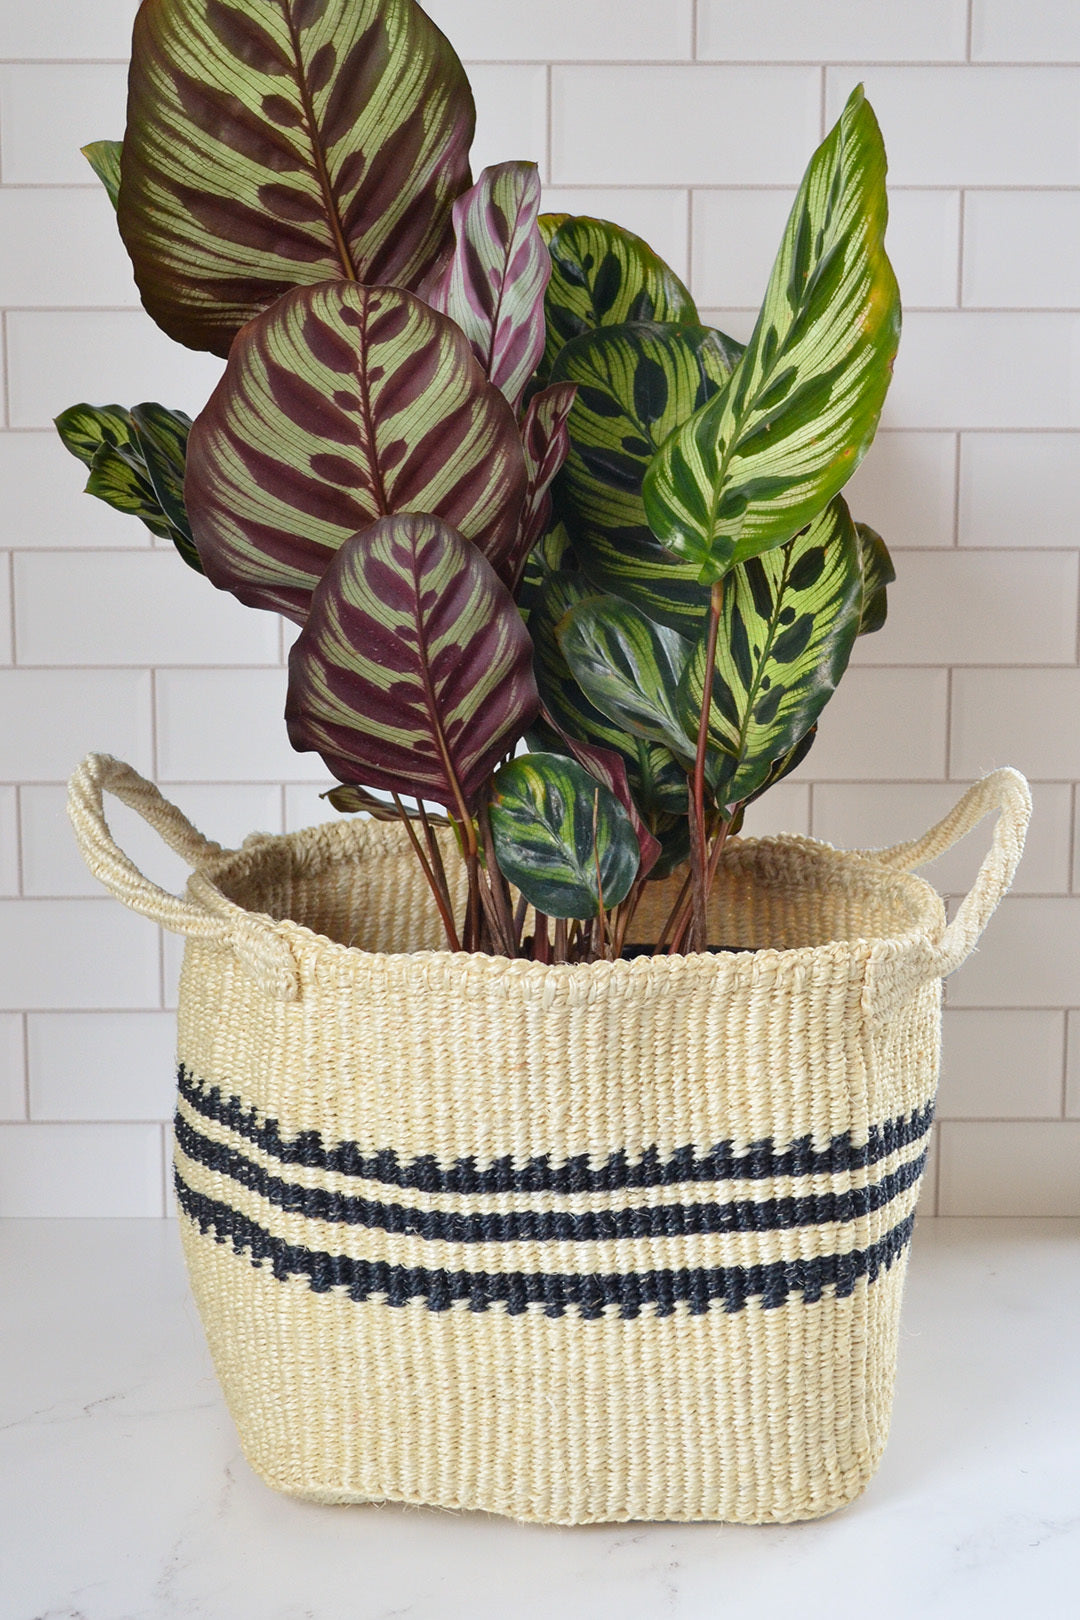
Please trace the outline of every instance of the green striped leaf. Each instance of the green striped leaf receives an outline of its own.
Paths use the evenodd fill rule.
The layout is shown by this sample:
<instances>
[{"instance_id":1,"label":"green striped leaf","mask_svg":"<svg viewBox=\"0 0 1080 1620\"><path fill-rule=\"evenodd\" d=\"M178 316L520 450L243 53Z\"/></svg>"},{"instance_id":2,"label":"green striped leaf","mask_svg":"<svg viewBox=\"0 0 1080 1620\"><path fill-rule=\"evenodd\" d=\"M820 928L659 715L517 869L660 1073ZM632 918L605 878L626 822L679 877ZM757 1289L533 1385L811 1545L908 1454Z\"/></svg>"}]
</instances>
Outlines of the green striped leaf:
<instances>
[{"instance_id":1,"label":"green striped leaf","mask_svg":"<svg viewBox=\"0 0 1080 1620\"><path fill-rule=\"evenodd\" d=\"M536 164L511 162L486 168L475 185L455 202L452 212L456 247L445 274L428 297L433 307L453 318L464 331L486 375L500 389L516 413L545 348L544 297L551 269L550 258L537 224L541 190Z\"/></svg>"},{"instance_id":2,"label":"green striped leaf","mask_svg":"<svg viewBox=\"0 0 1080 1620\"><path fill-rule=\"evenodd\" d=\"M157 504L166 520L171 538L184 561L197 572L204 572L192 535L183 494L187 443L192 422L184 412L171 411L153 402L133 407L131 414L132 424L145 467Z\"/></svg>"},{"instance_id":3,"label":"green striped leaf","mask_svg":"<svg viewBox=\"0 0 1080 1620\"><path fill-rule=\"evenodd\" d=\"M168 334L191 347L226 355L238 329L290 288L340 278L415 288L438 267L452 246L450 207L470 180L467 155L475 119L464 69L449 43L412 0L143 0L135 21L118 221L147 311Z\"/></svg>"},{"instance_id":4,"label":"green striped leaf","mask_svg":"<svg viewBox=\"0 0 1080 1620\"><path fill-rule=\"evenodd\" d=\"M587 919L598 915L600 897L608 910L625 899L640 867L638 845L628 814L617 798L574 760L551 753L535 753L511 761L496 774L489 808L498 865L507 879L540 912L553 917Z\"/></svg>"},{"instance_id":5,"label":"green striped leaf","mask_svg":"<svg viewBox=\"0 0 1080 1620\"><path fill-rule=\"evenodd\" d=\"M597 328L633 321L697 322L697 312L690 294L679 278L640 237L609 222L584 216L547 216L545 233L553 267L545 301L547 336L540 376L548 377L560 349L571 340ZM559 222L552 231L552 218Z\"/></svg>"},{"instance_id":6,"label":"green striped leaf","mask_svg":"<svg viewBox=\"0 0 1080 1620\"><path fill-rule=\"evenodd\" d=\"M535 670L539 691L547 713L566 737L616 754L624 763L629 790L637 804L648 815L686 812L687 796L686 774L666 746L633 733L607 716L588 699L575 678L559 644L558 628L574 607L599 595L581 573L555 572L546 576L538 591L528 622L535 649Z\"/></svg>"},{"instance_id":7,"label":"green striped leaf","mask_svg":"<svg viewBox=\"0 0 1080 1620\"><path fill-rule=\"evenodd\" d=\"M615 596L590 596L571 607L555 628L559 646L583 694L618 727L638 737L664 745L686 768L693 768L696 725L687 733L676 697L694 650L693 643L666 627L655 623L633 605Z\"/></svg>"},{"instance_id":8,"label":"green striped leaf","mask_svg":"<svg viewBox=\"0 0 1080 1620\"><path fill-rule=\"evenodd\" d=\"M896 575L889 552L882 537L866 524L856 522L855 528L859 543L863 581L863 598L859 635L873 633L883 627L887 617L887 586L895 581Z\"/></svg>"},{"instance_id":9,"label":"green striped leaf","mask_svg":"<svg viewBox=\"0 0 1080 1620\"><path fill-rule=\"evenodd\" d=\"M525 462L515 419L505 399L484 377L459 327L404 290L339 282L293 290L243 331L235 342L223 378L191 431L185 494L198 547L210 580L250 605L272 608L302 622L312 590L342 542L388 512L434 513L477 545L498 570L514 553L525 490Z\"/></svg>"},{"instance_id":10,"label":"green striped leaf","mask_svg":"<svg viewBox=\"0 0 1080 1620\"><path fill-rule=\"evenodd\" d=\"M145 403L130 410L116 405L97 407L86 404L75 405L56 418L56 427L64 445L91 470L85 490L120 512L138 517L158 537L172 539L184 561L198 573L203 569L191 534L182 493L187 439L192 422L183 412L169 410L157 403Z\"/></svg>"},{"instance_id":11,"label":"green striped leaf","mask_svg":"<svg viewBox=\"0 0 1080 1620\"><path fill-rule=\"evenodd\" d=\"M699 326L639 322L607 327L568 342L557 357L553 377L577 384L578 393L568 421L570 451L556 485L556 502L590 578L605 590L624 596L653 618L685 634L696 635L708 608L708 589L700 584L696 565L676 559L650 532L642 494L644 476L659 447L727 382L742 352L741 346L721 333Z\"/></svg>"},{"instance_id":12,"label":"green striped leaf","mask_svg":"<svg viewBox=\"0 0 1080 1620\"><path fill-rule=\"evenodd\" d=\"M109 140L100 140L83 146L80 150L103 185L114 209L118 207L122 142Z\"/></svg>"},{"instance_id":13,"label":"green striped leaf","mask_svg":"<svg viewBox=\"0 0 1080 1620\"><path fill-rule=\"evenodd\" d=\"M103 444L94 458L84 492L92 495L122 514L138 517L152 533L161 538L169 538L170 531L147 473L145 463L137 448L119 448L111 444Z\"/></svg>"},{"instance_id":14,"label":"green striped leaf","mask_svg":"<svg viewBox=\"0 0 1080 1620\"><path fill-rule=\"evenodd\" d=\"M724 601L710 711L708 777L718 803L726 806L749 799L768 779L773 768L810 731L846 667L858 629L862 606L862 572L858 540L845 503L838 497L791 542L733 568L724 580ZM696 733L703 697L706 662L705 638L702 634L687 663L676 701L684 726Z\"/></svg>"},{"instance_id":15,"label":"green striped leaf","mask_svg":"<svg viewBox=\"0 0 1080 1620\"><path fill-rule=\"evenodd\" d=\"M644 487L645 508L654 533L675 554L697 565L703 582L716 581L735 563L785 542L821 510L850 477L872 440L891 376L900 327L899 295L883 242L886 219L885 154L877 122L860 86L811 162L796 198L751 341L728 386L668 440L648 471Z\"/></svg>"},{"instance_id":16,"label":"green striped leaf","mask_svg":"<svg viewBox=\"0 0 1080 1620\"><path fill-rule=\"evenodd\" d=\"M133 433L130 410L118 405L94 406L87 403L81 403L68 408L54 419L54 424L64 446L87 467L91 467L98 451L104 443L118 448L133 444Z\"/></svg>"},{"instance_id":17,"label":"green striped leaf","mask_svg":"<svg viewBox=\"0 0 1080 1620\"><path fill-rule=\"evenodd\" d=\"M409 514L383 518L342 545L313 595L310 614L290 654L286 719L293 748L317 751L341 782L437 801L461 817L470 809L495 766L512 748L538 709L538 698L531 665L531 643L510 594L475 547L437 517Z\"/></svg>"}]
</instances>

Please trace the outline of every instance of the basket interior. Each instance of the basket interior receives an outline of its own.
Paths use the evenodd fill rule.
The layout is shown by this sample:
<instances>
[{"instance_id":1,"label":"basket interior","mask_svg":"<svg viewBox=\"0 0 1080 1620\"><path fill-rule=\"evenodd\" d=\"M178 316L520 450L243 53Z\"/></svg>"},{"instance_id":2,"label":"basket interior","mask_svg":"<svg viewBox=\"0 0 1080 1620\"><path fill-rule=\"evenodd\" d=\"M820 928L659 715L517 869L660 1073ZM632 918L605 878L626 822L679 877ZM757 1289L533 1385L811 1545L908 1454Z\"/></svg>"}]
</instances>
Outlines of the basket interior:
<instances>
[{"instance_id":1,"label":"basket interior","mask_svg":"<svg viewBox=\"0 0 1080 1620\"><path fill-rule=\"evenodd\" d=\"M303 830L283 837L258 836L207 873L225 896L246 909L295 922L335 942L373 952L409 952L446 949L445 936L429 890L402 828L357 820ZM801 838L735 840L722 858L710 906L710 943L746 949L794 949L841 941L893 939L943 927L944 911L939 897L923 880ZM635 943L655 941L682 882L682 873L648 887L630 935ZM455 851L446 851L459 917L464 905L463 873Z\"/></svg>"}]
</instances>

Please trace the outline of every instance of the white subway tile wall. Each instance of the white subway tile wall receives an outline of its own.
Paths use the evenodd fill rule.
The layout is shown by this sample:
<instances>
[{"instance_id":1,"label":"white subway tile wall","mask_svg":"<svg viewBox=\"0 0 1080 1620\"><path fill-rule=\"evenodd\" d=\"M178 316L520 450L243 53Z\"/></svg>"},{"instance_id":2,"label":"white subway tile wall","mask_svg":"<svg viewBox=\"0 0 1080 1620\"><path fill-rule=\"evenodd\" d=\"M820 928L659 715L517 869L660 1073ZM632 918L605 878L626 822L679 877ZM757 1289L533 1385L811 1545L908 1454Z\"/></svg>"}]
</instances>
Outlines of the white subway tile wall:
<instances>
[{"instance_id":1,"label":"white subway tile wall","mask_svg":"<svg viewBox=\"0 0 1080 1620\"><path fill-rule=\"evenodd\" d=\"M878 439L847 491L854 511L890 541L898 569L887 628L864 642L800 772L749 812L748 833L804 832L850 848L885 844L923 831L981 771L1012 762L1033 777L1036 820L1016 886L972 961L948 985L939 1135L925 1209L949 1214L1076 1214L1080 1208L1080 679L1077 608L1080 537L1080 7L1057 0L815 0L429 0L428 10L467 60L479 110L474 165L525 157L539 162L547 209L611 216L645 237L690 284L705 317L747 337L794 188L812 148L856 82L864 81L891 155L891 248L908 312L895 380ZM140 525L81 495L82 472L51 433L51 417L77 399L163 402L196 412L220 375L221 362L173 346L141 312L108 205L77 147L123 133L125 61L136 0L69 0L61 7L0 0L0 1121L0 1214L155 1214L163 1212L178 943L104 897L82 868L64 818L64 780L86 750L107 749L156 778L205 832L225 843L327 818L320 761L289 750L282 722L287 627L211 591ZM159 883L182 886L183 866L119 806L117 834ZM986 825L927 873L954 898L969 884L990 836Z\"/></svg>"}]
</instances>

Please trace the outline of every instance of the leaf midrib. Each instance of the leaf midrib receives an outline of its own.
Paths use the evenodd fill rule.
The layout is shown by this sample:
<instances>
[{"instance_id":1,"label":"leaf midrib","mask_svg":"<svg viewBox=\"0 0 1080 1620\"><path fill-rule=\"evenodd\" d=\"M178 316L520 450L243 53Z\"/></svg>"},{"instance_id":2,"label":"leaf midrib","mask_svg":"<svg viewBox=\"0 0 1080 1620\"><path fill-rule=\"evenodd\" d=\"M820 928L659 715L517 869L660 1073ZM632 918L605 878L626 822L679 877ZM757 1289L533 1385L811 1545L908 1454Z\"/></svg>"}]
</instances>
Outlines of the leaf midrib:
<instances>
[{"instance_id":1,"label":"leaf midrib","mask_svg":"<svg viewBox=\"0 0 1080 1620\"><path fill-rule=\"evenodd\" d=\"M359 278L340 220L323 149L300 46L299 34L293 19L292 0L285 0L285 18L294 55L301 108L312 150L316 173L337 254L345 279L358 282Z\"/></svg>"}]
</instances>

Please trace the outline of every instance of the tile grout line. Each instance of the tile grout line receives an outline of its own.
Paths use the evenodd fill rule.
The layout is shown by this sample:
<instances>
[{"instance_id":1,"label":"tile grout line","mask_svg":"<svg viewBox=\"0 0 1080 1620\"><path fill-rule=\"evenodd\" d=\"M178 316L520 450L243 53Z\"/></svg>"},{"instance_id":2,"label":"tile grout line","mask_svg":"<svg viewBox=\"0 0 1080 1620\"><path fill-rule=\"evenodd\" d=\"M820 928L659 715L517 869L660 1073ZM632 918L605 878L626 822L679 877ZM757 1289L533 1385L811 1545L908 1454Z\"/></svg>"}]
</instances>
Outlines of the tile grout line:
<instances>
[{"instance_id":1,"label":"tile grout line","mask_svg":"<svg viewBox=\"0 0 1080 1620\"><path fill-rule=\"evenodd\" d=\"M969 65L972 61L973 27L973 18L974 0L967 0L965 51L965 60Z\"/></svg>"},{"instance_id":2,"label":"tile grout line","mask_svg":"<svg viewBox=\"0 0 1080 1620\"><path fill-rule=\"evenodd\" d=\"M32 1121L31 1104L30 1061L29 1046L29 1014L24 1010L21 1015L24 1107L24 1122L28 1123Z\"/></svg>"},{"instance_id":3,"label":"tile grout line","mask_svg":"<svg viewBox=\"0 0 1080 1620\"><path fill-rule=\"evenodd\" d=\"M699 48L700 14L700 0L691 0L691 38L690 42L691 60L695 61L699 60L698 54Z\"/></svg>"},{"instance_id":4,"label":"tile grout line","mask_svg":"<svg viewBox=\"0 0 1080 1620\"><path fill-rule=\"evenodd\" d=\"M960 548L960 540L961 484L963 468L962 453L963 432L958 429L955 433L954 454L954 480L952 526L952 547L955 551ZM993 548L973 548L964 548L964 551Z\"/></svg>"},{"instance_id":5,"label":"tile grout line","mask_svg":"<svg viewBox=\"0 0 1080 1620\"><path fill-rule=\"evenodd\" d=\"M958 311L965 308L964 299L965 244L966 234L966 189L961 187L958 194L958 223L956 305Z\"/></svg>"},{"instance_id":6,"label":"tile grout line","mask_svg":"<svg viewBox=\"0 0 1080 1620\"><path fill-rule=\"evenodd\" d=\"M1070 1058L1071 1030L1073 1021L1071 1012L1067 1010L1064 1017L1064 1034L1062 1056L1061 1098L1060 1120L1068 1121L1068 1089Z\"/></svg>"}]
</instances>

